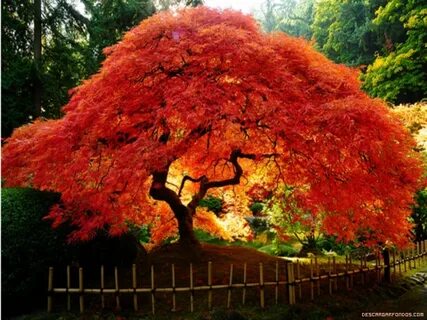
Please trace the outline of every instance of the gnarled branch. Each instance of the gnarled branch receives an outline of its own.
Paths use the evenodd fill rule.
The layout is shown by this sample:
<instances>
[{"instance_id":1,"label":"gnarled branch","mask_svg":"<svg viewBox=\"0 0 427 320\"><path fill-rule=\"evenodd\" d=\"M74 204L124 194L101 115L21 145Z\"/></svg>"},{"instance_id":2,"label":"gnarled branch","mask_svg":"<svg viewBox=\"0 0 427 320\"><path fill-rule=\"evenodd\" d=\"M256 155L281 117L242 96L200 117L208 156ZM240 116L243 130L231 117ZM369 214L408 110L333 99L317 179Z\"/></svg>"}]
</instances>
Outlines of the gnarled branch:
<instances>
[{"instance_id":1,"label":"gnarled branch","mask_svg":"<svg viewBox=\"0 0 427 320\"><path fill-rule=\"evenodd\" d=\"M178 195L180 197L186 181L190 181L195 183L200 182L204 179L206 179L206 177L204 175L198 178L192 178L191 176L185 175L182 180L179 190Z\"/></svg>"},{"instance_id":2,"label":"gnarled branch","mask_svg":"<svg viewBox=\"0 0 427 320\"><path fill-rule=\"evenodd\" d=\"M186 210L185 205L181 201L179 197L176 192L166 186L167 177L169 169L168 167L167 169L153 173L153 179L152 184L150 188L149 194L153 199L158 200L165 201L171 208L175 214L182 212Z\"/></svg>"},{"instance_id":3,"label":"gnarled branch","mask_svg":"<svg viewBox=\"0 0 427 320\"><path fill-rule=\"evenodd\" d=\"M232 151L229 159L227 160L234 166L234 176L230 178L222 180L209 181L206 177L201 177L204 178L200 180L200 185L199 190L193 197L188 206L194 212L201 199L205 196L208 190L212 188L216 188L239 184L241 178L243 174L243 170L238 161L239 158L243 158L255 160L258 156L254 154L243 153L240 149L237 149ZM277 154L265 154L267 155L262 155L262 157L273 157Z\"/></svg>"}]
</instances>

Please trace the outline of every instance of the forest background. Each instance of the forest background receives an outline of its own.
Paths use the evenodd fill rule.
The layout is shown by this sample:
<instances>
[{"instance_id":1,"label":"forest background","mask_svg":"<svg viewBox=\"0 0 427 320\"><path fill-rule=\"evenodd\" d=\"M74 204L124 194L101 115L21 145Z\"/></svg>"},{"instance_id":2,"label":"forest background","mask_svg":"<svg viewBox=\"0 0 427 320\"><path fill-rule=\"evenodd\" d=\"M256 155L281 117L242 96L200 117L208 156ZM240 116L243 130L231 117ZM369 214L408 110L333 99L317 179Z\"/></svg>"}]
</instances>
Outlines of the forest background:
<instances>
[{"instance_id":1,"label":"forest background","mask_svg":"<svg viewBox=\"0 0 427 320\"><path fill-rule=\"evenodd\" d=\"M1 81L2 91L2 139L10 136L13 130L37 117L61 118L61 108L69 99L68 91L98 70L104 57L102 49L120 40L123 34L144 19L161 10L180 7L202 5L202 0L83 0L78 3L72 0L38 0L30 1L4 0L2 4L2 67ZM426 27L427 5L419 0L320 0L267 0L253 13L266 32L285 32L291 35L307 39L321 52L334 61L360 69L360 76L365 91L372 96L381 98L393 104L417 102L426 97L427 85L426 73L427 67L427 38Z\"/></svg>"}]
</instances>

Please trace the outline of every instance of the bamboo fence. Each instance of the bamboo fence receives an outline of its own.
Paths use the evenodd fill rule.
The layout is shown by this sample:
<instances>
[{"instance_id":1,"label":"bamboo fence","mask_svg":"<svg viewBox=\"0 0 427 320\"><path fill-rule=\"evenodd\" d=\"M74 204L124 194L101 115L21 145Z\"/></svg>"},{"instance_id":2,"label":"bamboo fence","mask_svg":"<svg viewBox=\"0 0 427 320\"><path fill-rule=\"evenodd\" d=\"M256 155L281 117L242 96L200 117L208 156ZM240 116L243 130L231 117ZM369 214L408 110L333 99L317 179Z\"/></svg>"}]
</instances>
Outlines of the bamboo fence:
<instances>
[{"instance_id":1,"label":"bamboo fence","mask_svg":"<svg viewBox=\"0 0 427 320\"><path fill-rule=\"evenodd\" d=\"M327 294L332 295L334 291L338 291L338 279L342 279L346 290L350 290L353 286L357 276L359 283L363 286L373 282L390 281L409 269L414 269L427 259L427 240L417 243L413 248L400 251L392 250L389 255L388 264L381 260L381 255L376 255L374 263L368 263L366 256L360 258L360 264L356 264L349 255L345 257L344 270L337 271L337 265L335 257L329 257L326 265L318 263L317 257L310 258L308 277L302 277L300 272L302 263L298 260L294 262L283 260L285 275L280 281L279 272L279 261L275 263L274 281L266 281L263 262L258 265L259 282L247 282L247 263L243 263L243 283L235 283L233 279L234 265L230 265L227 284L212 284L212 262L207 263L207 285L195 285L194 280L193 265L189 263L189 286L176 286L175 265L171 264L171 287L157 287L155 281L155 270L153 265L150 269L151 284L146 287L137 287L137 270L135 265L131 266L132 288L120 288L118 268L114 267L114 288L106 288L104 266L100 266L100 288L84 288L83 268L78 268L78 287L72 287L70 277L70 265L66 269L66 288L54 288L54 268L50 266L48 274L48 287L47 312L53 312L53 296L57 294L65 294L67 310L71 311L71 295L79 295L79 310L82 314L85 310L84 298L88 295L100 295L101 308L105 308L105 295L115 295L115 308L121 309L120 299L124 295L132 296L133 311L139 311L141 306L139 300L140 294L147 294L151 296L151 313L156 314L156 293L167 293L171 295L172 301L171 311L177 311L177 294L189 293L189 311L194 312L194 295L199 295L203 292L207 292L207 309L211 311L213 304L213 291L221 289L227 291L226 300L227 309L231 307L233 289L241 289L241 304L247 304L247 289L256 288L259 293L259 306L264 309L266 305L265 291L268 286L273 288L275 305L279 303L279 293L283 291L286 302L291 305L303 299L303 292L305 292L312 302L321 294L321 283L327 284ZM307 291L302 291L302 286L305 282L307 285Z\"/></svg>"}]
</instances>

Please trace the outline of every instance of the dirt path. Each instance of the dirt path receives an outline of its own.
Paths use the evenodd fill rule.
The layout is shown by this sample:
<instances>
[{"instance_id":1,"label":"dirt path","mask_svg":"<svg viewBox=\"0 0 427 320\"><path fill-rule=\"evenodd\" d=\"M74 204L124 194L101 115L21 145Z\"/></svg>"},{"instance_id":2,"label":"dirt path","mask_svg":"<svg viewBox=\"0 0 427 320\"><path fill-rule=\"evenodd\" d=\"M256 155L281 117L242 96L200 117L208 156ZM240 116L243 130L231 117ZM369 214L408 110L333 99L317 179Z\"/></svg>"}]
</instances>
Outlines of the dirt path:
<instances>
[{"instance_id":1,"label":"dirt path","mask_svg":"<svg viewBox=\"0 0 427 320\"><path fill-rule=\"evenodd\" d=\"M424 312L427 319L427 280L423 285L414 287L396 300L386 301L383 307L387 310L399 312L400 311ZM422 271L427 278L427 269Z\"/></svg>"},{"instance_id":2,"label":"dirt path","mask_svg":"<svg viewBox=\"0 0 427 320\"><path fill-rule=\"evenodd\" d=\"M427 268L424 268L412 276L406 279L402 286L402 288L410 289L398 297L391 297L378 300L374 299L362 310L355 311L348 315L348 319L357 319L362 318L362 312L379 313L405 313L407 316L401 317L391 316L387 317L383 317L383 319L427 319ZM410 313L423 313L424 316L420 315L411 317L407 317ZM372 317L372 319L380 319L380 317Z\"/></svg>"}]
</instances>

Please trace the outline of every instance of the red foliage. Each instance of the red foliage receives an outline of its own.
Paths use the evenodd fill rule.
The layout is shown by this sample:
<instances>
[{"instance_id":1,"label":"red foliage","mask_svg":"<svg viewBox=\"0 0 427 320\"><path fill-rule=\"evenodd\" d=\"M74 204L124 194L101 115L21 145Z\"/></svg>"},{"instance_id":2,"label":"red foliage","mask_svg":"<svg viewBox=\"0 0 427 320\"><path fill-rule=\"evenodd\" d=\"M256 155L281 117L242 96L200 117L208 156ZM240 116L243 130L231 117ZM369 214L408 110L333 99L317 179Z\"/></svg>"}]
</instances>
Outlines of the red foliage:
<instances>
[{"instance_id":1,"label":"red foliage","mask_svg":"<svg viewBox=\"0 0 427 320\"><path fill-rule=\"evenodd\" d=\"M152 174L178 162L182 175L205 176L209 179L224 179L236 173L229 156L237 149L251 157L240 162L245 173L254 165L275 167L267 177L274 183L281 181L291 185L303 186L308 190L299 203L314 212L321 210L329 213L324 222L324 229L344 239L351 239L363 228L369 235L368 241L404 243L410 226L407 221L412 196L418 185L421 173L420 162L413 151L414 142L381 101L370 99L360 90L356 72L342 65L336 65L314 50L307 42L278 33L270 35L261 32L252 18L233 11L218 11L201 7L172 13L161 13L146 20L125 35L121 42L105 50L107 57L100 71L74 90L70 101L64 108L65 116L59 120L39 121L16 130L2 150L3 176L8 186L32 186L44 190L54 190L62 193L63 207L53 209L50 215L55 224L68 220L78 227L72 239L85 239L93 235L94 230L108 225L112 234L123 232L128 222L151 224L162 227L159 237L176 228L172 212L165 206L156 204L149 196Z\"/></svg>"},{"instance_id":2,"label":"red foliage","mask_svg":"<svg viewBox=\"0 0 427 320\"><path fill-rule=\"evenodd\" d=\"M254 202L261 202L270 197L271 197L272 193L272 186L270 185L264 185L259 183L255 183L252 187L249 188L247 192L247 196Z\"/></svg>"}]
</instances>

